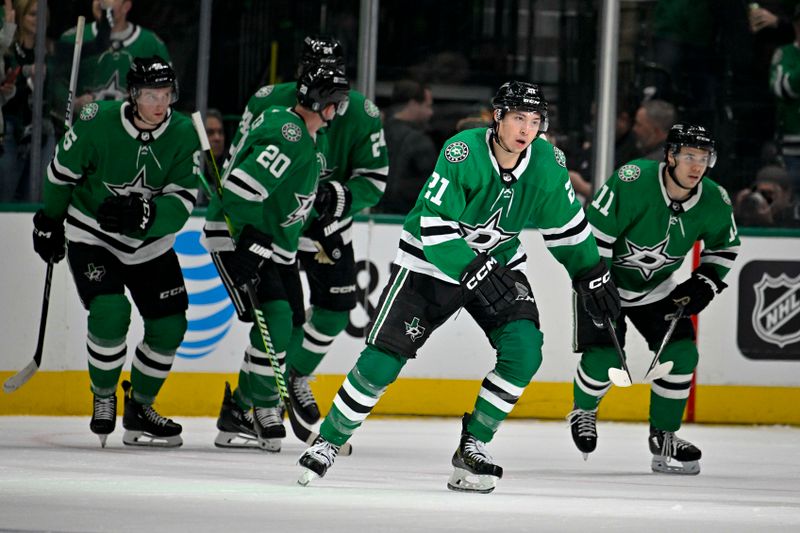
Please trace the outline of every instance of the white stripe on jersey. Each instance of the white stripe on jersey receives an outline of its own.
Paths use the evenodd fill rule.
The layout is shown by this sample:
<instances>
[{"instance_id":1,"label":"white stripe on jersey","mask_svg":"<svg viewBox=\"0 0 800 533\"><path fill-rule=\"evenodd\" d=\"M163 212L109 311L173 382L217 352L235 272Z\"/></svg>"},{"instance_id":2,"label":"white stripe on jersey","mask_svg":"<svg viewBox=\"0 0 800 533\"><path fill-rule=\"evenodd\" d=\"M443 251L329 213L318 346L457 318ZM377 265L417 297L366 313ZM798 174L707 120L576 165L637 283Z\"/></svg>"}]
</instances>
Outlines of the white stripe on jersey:
<instances>
[{"instance_id":1,"label":"white stripe on jersey","mask_svg":"<svg viewBox=\"0 0 800 533\"><path fill-rule=\"evenodd\" d=\"M236 168L231 172L231 176L235 176L256 192L254 193L241 187L229 178L225 180L224 188L228 190L247 201L262 202L268 198L269 194L266 188L254 178L240 168Z\"/></svg>"}]
</instances>

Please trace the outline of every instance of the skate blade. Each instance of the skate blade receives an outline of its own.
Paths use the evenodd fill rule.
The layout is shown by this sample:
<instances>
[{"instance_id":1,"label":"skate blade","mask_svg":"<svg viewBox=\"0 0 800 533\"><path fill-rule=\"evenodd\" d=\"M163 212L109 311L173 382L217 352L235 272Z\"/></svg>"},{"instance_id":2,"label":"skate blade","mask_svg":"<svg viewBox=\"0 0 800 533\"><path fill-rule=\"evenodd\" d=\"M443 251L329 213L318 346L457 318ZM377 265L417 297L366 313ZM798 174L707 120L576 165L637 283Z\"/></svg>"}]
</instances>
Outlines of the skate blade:
<instances>
[{"instance_id":1,"label":"skate blade","mask_svg":"<svg viewBox=\"0 0 800 533\"><path fill-rule=\"evenodd\" d=\"M246 433L228 432L220 431L215 439L215 447L224 448L260 449L257 437L245 434Z\"/></svg>"},{"instance_id":2,"label":"skate blade","mask_svg":"<svg viewBox=\"0 0 800 533\"><path fill-rule=\"evenodd\" d=\"M320 476L311 470L307 468L303 467L303 471L299 477L297 483L302 486L308 486L310 482L316 479L320 478Z\"/></svg>"},{"instance_id":3,"label":"skate blade","mask_svg":"<svg viewBox=\"0 0 800 533\"><path fill-rule=\"evenodd\" d=\"M584 461L588 461L589 453L585 452L582 452L583 459Z\"/></svg>"},{"instance_id":4,"label":"skate blade","mask_svg":"<svg viewBox=\"0 0 800 533\"><path fill-rule=\"evenodd\" d=\"M643 381L646 383L650 383L665 376L669 374L672 369L673 365L673 361L667 361L657 365L646 374Z\"/></svg>"},{"instance_id":5,"label":"skate blade","mask_svg":"<svg viewBox=\"0 0 800 533\"><path fill-rule=\"evenodd\" d=\"M460 492L473 492L487 494L492 492L496 488L497 477L489 475L480 475L474 474L466 470L456 467L450 477L447 484L448 489Z\"/></svg>"},{"instance_id":6,"label":"skate blade","mask_svg":"<svg viewBox=\"0 0 800 533\"><path fill-rule=\"evenodd\" d=\"M101 444L101 448L105 448L106 447L106 443L108 436L108 434L98 434L97 436L99 439Z\"/></svg>"},{"instance_id":7,"label":"skate blade","mask_svg":"<svg viewBox=\"0 0 800 533\"><path fill-rule=\"evenodd\" d=\"M652 471L656 473L660 473L676 475L698 475L700 472L700 468L699 461L693 461L681 462L662 456L654 456L651 465ZM680 466L675 464L670 464L670 462L680 463Z\"/></svg>"},{"instance_id":8,"label":"skate blade","mask_svg":"<svg viewBox=\"0 0 800 533\"><path fill-rule=\"evenodd\" d=\"M264 439L258 438L258 447L263 450L272 453L277 453L281 451L281 438L269 439Z\"/></svg>"},{"instance_id":9,"label":"skate blade","mask_svg":"<svg viewBox=\"0 0 800 533\"><path fill-rule=\"evenodd\" d=\"M183 443L182 438L178 435L167 437L160 437L141 431L126 430L123 436L123 443L127 445L145 447L167 448L180 447Z\"/></svg>"},{"instance_id":10,"label":"skate blade","mask_svg":"<svg viewBox=\"0 0 800 533\"><path fill-rule=\"evenodd\" d=\"M608 376L611 382L615 385L619 387L628 387L632 385L631 378L629 374L625 370L618 368L613 367L608 369Z\"/></svg>"}]
</instances>

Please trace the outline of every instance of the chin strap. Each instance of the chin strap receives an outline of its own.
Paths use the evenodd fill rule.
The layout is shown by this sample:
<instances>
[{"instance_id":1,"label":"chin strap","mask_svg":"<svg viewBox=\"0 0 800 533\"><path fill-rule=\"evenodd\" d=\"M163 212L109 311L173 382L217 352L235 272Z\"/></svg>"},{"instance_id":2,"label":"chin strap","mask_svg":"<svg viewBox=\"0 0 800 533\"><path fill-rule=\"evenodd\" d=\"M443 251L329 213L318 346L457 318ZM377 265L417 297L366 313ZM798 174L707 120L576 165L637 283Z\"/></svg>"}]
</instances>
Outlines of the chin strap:
<instances>
[{"instance_id":1,"label":"chin strap","mask_svg":"<svg viewBox=\"0 0 800 533\"><path fill-rule=\"evenodd\" d=\"M679 214L685 211L683 207L683 203L689 200L697 191L697 187L685 187L678 181L673 172L674 167L667 164L666 170L669 177L675 185L681 189L689 192L689 196L683 200L673 200L667 193L667 196L670 200L670 208L675 214Z\"/></svg>"}]
</instances>

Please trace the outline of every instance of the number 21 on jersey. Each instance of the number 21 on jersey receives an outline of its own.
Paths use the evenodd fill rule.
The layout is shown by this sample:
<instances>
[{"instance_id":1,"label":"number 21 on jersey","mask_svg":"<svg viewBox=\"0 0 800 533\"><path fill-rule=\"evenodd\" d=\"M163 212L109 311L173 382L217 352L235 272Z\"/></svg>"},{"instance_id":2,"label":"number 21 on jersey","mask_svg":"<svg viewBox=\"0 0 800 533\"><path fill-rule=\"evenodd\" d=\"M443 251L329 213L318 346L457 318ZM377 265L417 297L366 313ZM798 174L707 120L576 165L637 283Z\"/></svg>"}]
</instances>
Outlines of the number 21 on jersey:
<instances>
[{"instance_id":1,"label":"number 21 on jersey","mask_svg":"<svg viewBox=\"0 0 800 533\"><path fill-rule=\"evenodd\" d=\"M443 193L449 184L449 180L447 178L443 178L436 172L433 173L428 185L428 189L424 197L426 199L430 199L431 202L438 206L441 206ZM432 197L432 193L434 193Z\"/></svg>"}]
</instances>

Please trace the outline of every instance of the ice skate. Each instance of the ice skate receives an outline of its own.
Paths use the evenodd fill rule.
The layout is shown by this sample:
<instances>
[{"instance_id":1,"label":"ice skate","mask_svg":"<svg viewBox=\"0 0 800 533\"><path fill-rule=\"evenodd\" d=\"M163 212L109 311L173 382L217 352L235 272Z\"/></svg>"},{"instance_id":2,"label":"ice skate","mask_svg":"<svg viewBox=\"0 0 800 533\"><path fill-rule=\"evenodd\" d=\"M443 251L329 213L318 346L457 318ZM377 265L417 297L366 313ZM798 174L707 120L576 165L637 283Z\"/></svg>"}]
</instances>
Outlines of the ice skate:
<instances>
[{"instance_id":1,"label":"ice skate","mask_svg":"<svg viewBox=\"0 0 800 533\"><path fill-rule=\"evenodd\" d=\"M116 394L103 398L94 395L93 406L93 414L90 423L90 428L93 433L97 435L103 448L105 447L108 435L114 431L116 422L116 409L117 401Z\"/></svg>"},{"instance_id":2,"label":"ice skate","mask_svg":"<svg viewBox=\"0 0 800 533\"><path fill-rule=\"evenodd\" d=\"M306 486L315 479L324 477L327 471L332 465L339 451L340 447L333 444L327 441L320 435L311 447L308 448L300 458L298 462L304 469L297 481L299 485Z\"/></svg>"},{"instance_id":3,"label":"ice skate","mask_svg":"<svg viewBox=\"0 0 800 533\"><path fill-rule=\"evenodd\" d=\"M497 480L501 478L503 473L502 467L494 464L492 459L485 447L485 443L478 440L466 430L470 417L467 413L462 419L462 432L459 446L451 459L454 470L449 479L447 486L450 490L467 492L490 493L495 489Z\"/></svg>"},{"instance_id":4,"label":"ice skate","mask_svg":"<svg viewBox=\"0 0 800 533\"><path fill-rule=\"evenodd\" d=\"M279 406L269 408L255 407L253 416L254 422L254 427L258 442L259 447L264 450L271 452L279 452L281 449L281 440L286 437L286 433Z\"/></svg>"},{"instance_id":5,"label":"ice skate","mask_svg":"<svg viewBox=\"0 0 800 533\"><path fill-rule=\"evenodd\" d=\"M576 408L567 415L567 419L571 426L571 432L573 440L576 446L582 454L585 461L588 459L588 455L596 449L597 439L596 421L597 409L591 410L587 410Z\"/></svg>"},{"instance_id":6,"label":"ice skate","mask_svg":"<svg viewBox=\"0 0 800 533\"><path fill-rule=\"evenodd\" d=\"M247 448L256 449L260 448L254 427L252 413L249 409L244 410L233 400L230 385L226 381L222 405L216 425L219 432L215 440L215 446L223 448Z\"/></svg>"},{"instance_id":7,"label":"ice skate","mask_svg":"<svg viewBox=\"0 0 800 533\"><path fill-rule=\"evenodd\" d=\"M122 386L125 392L123 426L126 430L123 436L123 443L127 445L157 447L176 447L181 446L183 442L180 436L182 426L156 412L152 405L142 404L132 398L131 382L123 381Z\"/></svg>"},{"instance_id":8,"label":"ice skate","mask_svg":"<svg viewBox=\"0 0 800 533\"><path fill-rule=\"evenodd\" d=\"M289 370L287 382L287 389L294 413L298 415L304 422L310 426L319 421L320 417L320 413L319 409L309 385L309 381L314 378L297 374L293 369Z\"/></svg>"},{"instance_id":9,"label":"ice skate","mask_svg":"<svg viewBox=\"0 0 800 533\"><path fill-rule=\"evenodd\" d=\"M653 472L670 474L689 475L696 475L700 473L699 459L701 458L701 451L694 445L677 437L674 432L663 431L650 426L649 448L653 456L651 465ZM670 464L673 460L682 465Z\"/></svg>"}]
</instances>

